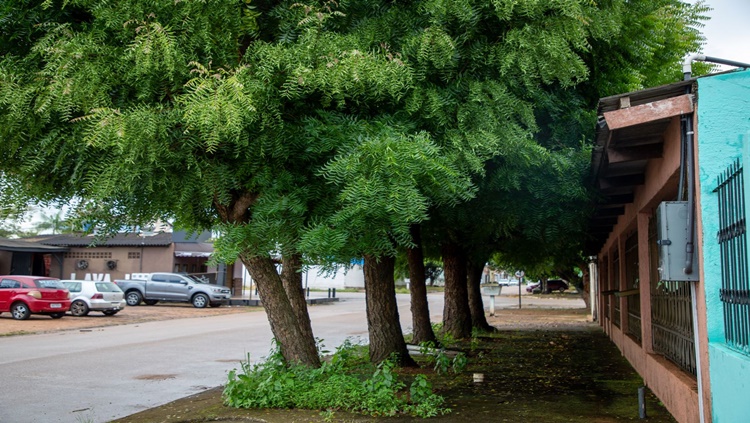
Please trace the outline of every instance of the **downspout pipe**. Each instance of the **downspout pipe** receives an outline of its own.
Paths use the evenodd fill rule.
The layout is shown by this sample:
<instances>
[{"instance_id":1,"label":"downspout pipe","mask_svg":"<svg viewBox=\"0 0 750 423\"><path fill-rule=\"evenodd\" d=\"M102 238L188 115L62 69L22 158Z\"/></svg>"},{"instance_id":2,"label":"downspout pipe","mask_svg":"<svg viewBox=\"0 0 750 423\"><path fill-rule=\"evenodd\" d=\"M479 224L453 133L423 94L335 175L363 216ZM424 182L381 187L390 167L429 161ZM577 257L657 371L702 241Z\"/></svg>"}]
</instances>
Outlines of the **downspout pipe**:
<instances>
[{"instance_id":1,"label":"downspout pipe","mask_svg":"<svg viewBox=\"0 0 750 423\"><path fill-rule=\"evenodd\" d=\"M694 54L685 58L683 65L683 72L684 80L689 80L692 76L692 63L695 61L701 61L714 63L742 68L750 68L750 64L735 61L708 56L701 54Z\"/></svg>"}]
</instances>

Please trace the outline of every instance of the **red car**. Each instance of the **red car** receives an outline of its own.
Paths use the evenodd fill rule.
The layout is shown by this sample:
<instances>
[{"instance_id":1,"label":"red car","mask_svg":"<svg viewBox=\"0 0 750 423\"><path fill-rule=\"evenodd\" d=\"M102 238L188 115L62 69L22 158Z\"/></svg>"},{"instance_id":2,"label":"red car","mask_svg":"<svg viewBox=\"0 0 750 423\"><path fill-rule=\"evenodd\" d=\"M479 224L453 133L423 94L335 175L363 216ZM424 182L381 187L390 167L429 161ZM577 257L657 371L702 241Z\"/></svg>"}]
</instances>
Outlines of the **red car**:
<instances>
[{"instance_id":1,"label":"red car","mask_svg":"<svg viewBox=\"0 0 750 423\"><path fill-rule=\"evenodd\" d=\"M32 313L48 315L55 319L63 317L70 307L70 293L58 279L46 277L14 275L0 276L0 312L10 312L13 318L19 320L27 320Z\"/></svg>"}]
</instances>

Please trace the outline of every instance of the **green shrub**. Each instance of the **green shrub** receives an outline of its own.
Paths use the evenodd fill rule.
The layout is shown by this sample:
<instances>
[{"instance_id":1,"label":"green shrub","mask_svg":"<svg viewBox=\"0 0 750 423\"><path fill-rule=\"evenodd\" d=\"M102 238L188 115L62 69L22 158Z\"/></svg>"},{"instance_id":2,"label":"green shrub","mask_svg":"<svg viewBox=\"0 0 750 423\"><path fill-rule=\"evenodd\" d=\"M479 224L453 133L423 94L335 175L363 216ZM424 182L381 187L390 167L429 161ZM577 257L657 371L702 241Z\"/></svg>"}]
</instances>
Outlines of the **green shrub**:
<instances>
[{"instance_id":1,"label":"green shrub","mask_svg":"<svg viewBox=\"0 0 750 423\"><path fill-rule=\"evenodd\" d=\"M392 359L382 362L374 369L365 359L364 349L353 345L347 341L319 368L315 369L301 366L286 366L277 346L264 362L251 365L249 359L241 364L241 371L234 370L229 373L228 382L224 390L224 400L227 405L242 408L295 408L325 410L346 410L376 416L391 416L402 413L423 417L433 416L451 411L442 407L444 398L432 392L432 387L423 375L417 376L406 395L405 390L406 386L395 373L396 361Z\"/></svg>"}]
</instances>

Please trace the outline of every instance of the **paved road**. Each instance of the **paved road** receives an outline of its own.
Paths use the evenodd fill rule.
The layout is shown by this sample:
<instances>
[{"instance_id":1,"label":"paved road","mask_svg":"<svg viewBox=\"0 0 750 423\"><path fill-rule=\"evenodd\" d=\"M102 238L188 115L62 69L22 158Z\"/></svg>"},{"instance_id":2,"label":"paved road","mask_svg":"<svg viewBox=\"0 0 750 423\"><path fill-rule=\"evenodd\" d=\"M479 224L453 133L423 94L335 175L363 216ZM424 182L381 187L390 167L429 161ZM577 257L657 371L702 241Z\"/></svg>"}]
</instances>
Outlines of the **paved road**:
<instances>
[{"instance_id":1,"label":"paved road","mask_svg":"<svg viewBox=\"0 0 750 423\"><path fill-rule=\"evenodd\" d=\"M101 422L125 416L223 384L227 373L249 354L253 361L268 353L272 335L264 313L243 313L231 315L144 323L85 330L0 338L0 423L50 422ZM364 294L340 294L341 302L310 307L310 314L316 336L325 340L326 346L331 350L349 337L367 339ZM403 330L408 331L410 324L409 295L398 295ZM443 304L442 294L429 295L431 313L435 322L440 320ZM524 298L525 305L540 301L542 307L582 306L568 300L529 300ZM518 299L503 295L497 298L496 308L514 307Z\"/></svg>"}]
</instances>

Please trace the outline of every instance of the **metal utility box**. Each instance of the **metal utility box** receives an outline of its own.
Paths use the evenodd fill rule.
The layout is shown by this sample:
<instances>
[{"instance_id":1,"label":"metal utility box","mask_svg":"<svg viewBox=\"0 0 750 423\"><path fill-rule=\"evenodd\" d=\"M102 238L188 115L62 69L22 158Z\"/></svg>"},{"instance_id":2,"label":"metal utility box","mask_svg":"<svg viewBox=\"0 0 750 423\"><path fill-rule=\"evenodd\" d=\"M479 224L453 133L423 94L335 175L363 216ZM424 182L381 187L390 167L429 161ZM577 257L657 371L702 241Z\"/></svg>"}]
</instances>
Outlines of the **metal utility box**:
<instances>
[{"instance_id":1,"label":"metal utility box","mask_svg":"<svg viewBox=\"0 0 750 423\"><path fill-rule=\"evenodd\" d=\"M688 274L684 272L687 257L686 248L688 240L688 203L684 201L661 202L656 210L657 228L657 241L659 256L658 268L660 280L667 281L699 281L697 253L697 237L695 232L693 238L693 264L692 273Z\"/></svg>"}]
</instances>

